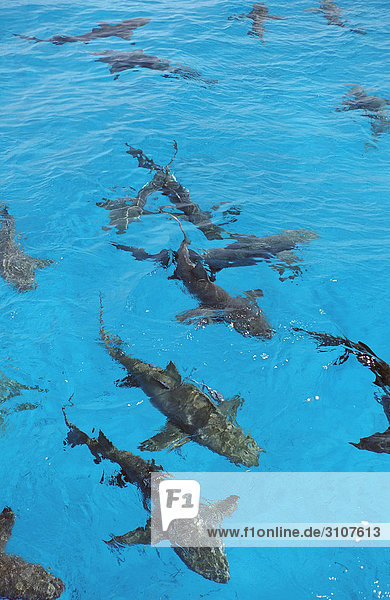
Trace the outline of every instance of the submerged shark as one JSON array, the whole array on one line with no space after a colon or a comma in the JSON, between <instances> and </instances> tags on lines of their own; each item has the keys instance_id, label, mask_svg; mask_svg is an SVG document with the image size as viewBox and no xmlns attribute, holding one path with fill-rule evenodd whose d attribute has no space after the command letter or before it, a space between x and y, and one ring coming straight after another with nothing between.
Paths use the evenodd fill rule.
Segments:
<instances>
[{"instance_id":1,"label":"submerged shark","mask_svg":"<svg viewBox=\"0 0 390 600\"><path fill-rule=\"evenodd\" d=\"M308 331L301 328L294 327L295 331L306 333L315 339L319 343L320 351L324 351L321 348L342 346L344 350L344 354L340 358L336 360L334 364L343 364L351 355L355 355L360 364L369 368L375 376L374 384L382 389L386 392L390 392L390 365L376 355L372 349L361 341L353 342L346 337L336 336L326 333Z\"/></svg>"},{"instance_id":2,"label":"submerged shark","mask_svg":"<svg viewBox=\"0 0 390 600\"><path fill-rule=\"evenodd\" d=\"M203 78L200 73L193 69L184 65L172 65L168 60L160 58L156 56L145 54L141 48L133 51L117 52L106 51L92 53L101 57L95 61L107 63L110 67L110 73L115 75L114 80L118 79L120 73L126 70L137 68L144 68L164 72L164 77L169 78L180 78L200 81L208 85L216 84L216 80L208 79Z\"/></svg>"},{"instance_id":3,"label":"submerged shark","mask_svg":"<svg viewBox=\"0 0 390 600\"><path fill-rule=\"evenodd\" d=\"M364 30L350 27L341 19L342 11L340 7L332 0L320 0L320 4L319 8L306 9L308 10L322 14L326 18L329 25L335 25L343 28L347 28L349 31L365 35L367 33Z\"/></svg>"},{"instance_id":4,"label":"submerged shark","mask_svg":"<svg viewBox=\"0 0 390 600\"><path fill-rule=\"evenodd\" d=\"M123 387L140 387L150 399L152 404L166 417L167 421L161 432L140 444L139 449L151 451L178 447L192 440L227 458L235 464L249 467L258 465L261 449L250 434L245 434L236 421L237 411L244 401L239 395L218 405L210 396L189 381L183 380L173 362L169 362L166 368L157 367L127 355L121 348L121 340L111 337L104 329L101 311L101 339L110 356L124 367L128 374L119 385Z\"/></svg>"},{"instance_id":5,"label":"submerged shark","mask_svg":"<svg viewBox=\"0 0 390 600\"><path fill-rule=\"evenodd\" d=\"M127 153L137 159L139 167L149 170L153 175L151 181L144 185L135 198L124 198L116 200L104 200L96 204L110 211L110 225L116 227L118 235L124 233L131 222L140 219L142 215L155 214L145 209L146 201L152 193L159 192L168 197L185 218L199 228L207 239L223 239L224 230L211 222L210 213L201 210L199 206L191 200L189 190L177 181L169 168L176 155L177 146L174 142L175 154L169 163L165 166L158 165L140 150L128 145Z\"/></svg>"},{"instance_id":6,"label":"submerged shark","mask_svg":"<svg viewBox=\"0 0 390 600\"><path fill-rule=\"evenodd\" d=\"M376 355L372 349L361 341L353 342L345 337L310 331L299 328L294 328L295 331L307 333L319 343L320 349L341 346L344 350L344 354L335 361L334 364L342 364L347 361L350 356L354 355L360 364L369 368L375 376L374 385L378 386L383 392L383 395L377 399L382 406L389 423L390 421L390 365ZM364 449L379 453L384 452L390 453L390 428L383 433L376 433L366 438L362 438L358 444L350 442L354 446L360 449Z\"/></svg>"},{"instance_id":7,"label":"submerged shark","mask_svg":"<svg viewBox=\"0 0 390 600\"><path fill-rule=\"evenodd\" d=\"M142 215L149 214L154 214L144 208L148 198L151 194L160 190L163 184L165 176L164 171L156 171L151 181L143 186L135 197L120 198L116 200L111 200L104 198L102 202L95 203L97 206L102 207L109 211L110 227L115 227L118 235L126 232L129 224L135 221L139 221Z\"/></svg>"},{"instance_id":8,"label":"submerged shark","mask_svg":"<svg viewBox=\"0 0 390 600\"><path fill-rule=\"evenodd\" d=\"M91 40L112 37L118 37L128 41L132 36L134 30L149 23L151 19L149 18L131 18L115 24L104 22L100 23L89 32L81 35L72 36L62 35L55 35L46 40L19 34L14 34L14 35L23 39L39 42L49 42L57 45L61 45L65 43L82 42L87 43Z\"/></svg>"},{"instance_id":9,"label":"submerged shark","mask_svg":"<svg viewBox=\"0 0 390 600\"><path fill-rule=\"evenodd\" d=\"M252 290L245 293L245 297L237 296L232 296L225 290L211 280L203 264L200 255L194 262L189 253L189 246L190 242L179 221L178 222L183 234L184 238L176 254L176 269L169 279L179 279L187 289L189 293L199 300L200 306L177 315L179 321L189 323L196 322L202 325L209 323L224 322L243 335L270 339L274 332L257 303L256 298L263 295L262 290Z\"/></svg>"},{"instance_id":10,"label":"submerged shark","mask_svg":"<svg viewBox=\"0 0 390 600\"><path fill-rule=\"evenodd\" d=\"M6 506L0 514L0 597L10 600L54 600L60 597L64 589L64 586L61 580L50 573L39 564L28 563L21 557L5 553L6 544L11 536L15 520L14 512Z\"/></svg>"},{"instance_id":11,"label":"submerged shark","mask_svg":"<svg viewBox=\"0 0 390 600\"><path fill-rule=\"evenodd\" d=\"M19 292L23 292L35 289L37 285L35 281L35 270L43 268L55 262L50 259L42 259L34 258L25 253L23 249L15 239L15 220L13 216L8 213L7 207L3 205L0 209L0 217L2 220L0 230L0 275Z\"/></svg>"},{"instance_id":12,"label":"submerged shark","mask_svg":"<svg viewBox=\"0 0 390 600\"><path fill-rule=\"evenodd\" d=\"M265 29L265 21L269 19L276 20L284 20L286 17L281 17L270 15L267 6L263 3L254 3L252 9L248 14L244 13L239 15L233 15L229 17L229 20L232 20L248 18L252 20L252 27L248 34L254 37L258 37L265 43L264 37Z\"/></svg>"},{"instance_id":13,"label":"submerged shark","mask_svg":"<svg viewBox=\"0 0 390 600\"><path fill-rule=\"evenodd\" d=\"M381 133L390 132L390 121L389 114L387 109L389 105L389 100L375 95L368 95L362 86L358 85L354 85L346 94L340 107L335 108L337 112L341 112L355 110L359 110L363 111L363 116L369 117L371 121L371 128L374 140L378 138Z\"/></svg>"},{"instance_id":14,"label":"submerged shark","mask_svg":"<svg viewBox=\"0 0 390 600\"><path fill-rule=\"evenodd\" d=\"M66 442L73 447L77 445L86 445L94 457L96 462L106 459L120 466L122 481L136 486L141 493L144 508L150 513L151 500L158 504L158 491L152 487L151 476L153 472L163 471L163 467L155 464L154 460L148 461L128 451L118 450L100 430L98 438L91 438L85 433L69 422L64 412L69 431ZM205 578L218 583L226 583L230 580L229 564L224 549L223 542L213 540L209 547L186 547L178 541L182 536L177 536L177 531L169 525L168 531L159 536L160 541L166 539L170 540L173 549L187 567ZM197 520L191 525L200 532L204 532L208 526L215 526L233 513L237 506L238 496L231 496L225 500L209 505L201 505ZM149 518L144 528L140 527L121 536L114 536L107 544L116 547L126 545L151 544L151 524ZM165 473L161 473L161 480L167 477Z\"/></svg>"},{"instance_id":15,"label":"submerged shark","mask_svg":"<svg viewBox=\"0 0 390 600\"><path fill-rule=\"evenodd\" d=\"M270 262L274 259L278 261L271 266L279 272L281 281L294 278L302 272L298 262L302 260L291 251L298 244L319 238L318 233L300 228L300 230L286 230L281 234L258 237L254 235L230 234L230 237L237 241L223 248L213 248L205 250L199 254L189 249L189 255L192 261L196 262L200 257L202 261L208 268L211 281L215 281L215 274L224 268L256 265L258 261L263 260ZM116 248L132 253L135 259L140 261L149 259L161 263L164 268L170 264L171 258L176 261L176 253L165 249L155 254L149 254L142 248L112 243ZM282 276L287 269L293 272L287 277Z\"/></svg>"},{"instance_id":16,"label":"submerged shark","mask_svg":"<svg viewBox=\"0 0 390 600\"><path fill-rule=\"evenodd\" d=\"M151 159L144 154L142 150L133 147L128 145L127 153L137 159L139 167L148 169L164 175L162 184L160 190L163 195L167 196L173 205L185 215L186 219L197 227L205 236L208 240L217 239L223 239L224 230L212 223L209 212L202 211L198 205L191 200L189 190L179 183L169 168L175 157L177 152L177 145L174 141L174 148L175 152L170 162L164 167L158 165Z\"/></svg>"},{"instance_id":17,"label":"submerged shark","mask_svg":"<svg viewBox=\"0 0 390 600\"><path fill-rule=\"evenodd\" d=\"M27 386L7 377L4 373L0 371L0 405L7 401L10 398L20 395L22 390L36 390L40 392L45 391L36 386ZM4 415L8 414L13 411L18 412L25 410L32 410L38 407L36 404L26 403L18 404L14 409L8 409L0 408L0 425L2 425Z\"/></svg>"},{"instance_id":18,"label":"submerged shark","mask_svg":"<svg viewBox=\"0 0 390 600\"><path fill-rule=\"evenodd\" d=\"M365 36L367 32L359 28L355 28L351 27L345 22L341 18L342 13L342 9L332 0L320 0L320 4L319 8L309 9L315 12L322 14L326 18L329 25L335 25L340 27L345 28L352 32L361 34Z\"/></svg>"}]
</instances>

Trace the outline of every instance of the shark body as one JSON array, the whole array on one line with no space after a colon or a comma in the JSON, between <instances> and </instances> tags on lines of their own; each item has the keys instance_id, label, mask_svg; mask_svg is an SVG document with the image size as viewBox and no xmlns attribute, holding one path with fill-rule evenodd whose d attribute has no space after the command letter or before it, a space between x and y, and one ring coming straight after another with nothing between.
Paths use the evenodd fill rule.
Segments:
<instances>
[{"instance_id":1,"label":"shark body","mask_svg":"<svg viewBox=\"0 0 390 600\"><path fill-rule=\"evenodd\" d=\"M63 582L45 569L39 564L33 564L26 561L21 557L9 554L5 552L7 542L11 535L15 520L14 512L6 506L0 514L0 597L10 600L54 600L60 597L64 589Z\"/></svg>"}]
</instances>

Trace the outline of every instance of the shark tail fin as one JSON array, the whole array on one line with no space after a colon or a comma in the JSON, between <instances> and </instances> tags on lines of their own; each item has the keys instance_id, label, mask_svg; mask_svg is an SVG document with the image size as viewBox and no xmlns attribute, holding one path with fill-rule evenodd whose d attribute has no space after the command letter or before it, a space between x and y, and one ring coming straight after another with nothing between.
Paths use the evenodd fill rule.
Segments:
<instances>
[{"instance_id":1,"label":"shark tail fin","mask_svg":"<svg viewBox=\"0 0 390 600\"><path fill-rule=\"evenodd\" d=\"M100 324L100 336L102 341L106 347L112 348L113 346L117 346L122 344L122 340L118 336L114 336L108 333L105 328L103 320L103 308L102 293L99 294L100 304L99 320Z\"/></svg>"}]
</instances>

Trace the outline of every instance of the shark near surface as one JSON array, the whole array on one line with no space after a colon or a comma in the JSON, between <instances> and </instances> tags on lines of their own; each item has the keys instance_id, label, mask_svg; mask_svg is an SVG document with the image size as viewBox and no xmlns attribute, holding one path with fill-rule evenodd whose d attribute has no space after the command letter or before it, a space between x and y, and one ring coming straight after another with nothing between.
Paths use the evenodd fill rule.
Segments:
<instances>
[{"instance_id":1,"label":"shark near surface","mask_svg":"<svg viewBox=\"0 0 390 600\"><path fill-rule=\"evenodd\" d=\"M189 441L193 441L227 458L235 464L249 467L258 465L261 449L250 434L246 434L236 422L236 413L244 400L238 395L229 400L225 400L218 405L211 397L191 382L182 379L174 363L170 362L165 369L157 367L127 355L121 348L123 342L107 333L103 324L101 307L100 321L101 327L100 334L102 343L112 358L125 368L128 374L120 383L120 387L140 387L149 398L152 404L168 419L161 432L140 444L139 449L153 451L181 446Z\"/></svg>"},{"instance_id":2,"label":"shark near surface","mask_svg":"<svg viewBox=\"0 0 390 600\"><path fill-rule=\"evenodd\" d=\"M215 274L224 269L232 267L252 266L263 260L269 263L279 273L281 281L294 278L303 272L299 264L302 260L291 251L299 244L318 239L318 233L300 228L300 230L285 230L280 234L270 235L259 237L254 235L230 234L230 238L237 240L223 248L211 248L197 253L189 248L189 256L193 262L201 260L208 268L211 281L215 281ZM113 246L120 250L130 252L137 261L150 260L159 263L165 268L169 266L171 260L176 263L177 253L166 248L155 254L148 254L145 249L111 242ZM283 276L286 271L291 271L290 275Z\"/></svg>"},{"instance_id":3,"label":"shark near surface","mask_svg":"<svg viewBox=\"0 0 390 600\"><path fill-rule=\"evenodd\" d=\"M372 349L361 341L354 342L345 337L332 335L327 333L308 331L304 329L295 327L295 331L306 333L315 339L318 343L320 350L336 347L340 346L344 348L344 354L336 360L333 364L337 365L345 363L350 356L355 356L359 363L368 368L375 376L374 384L381 389L383 393L381 397L377 400L382 406L389 423L390 421L390 365L376 355ZM355 448L371 451L377 453L390 453L390 427L385 431L376 433L362 439L357 443L350 442Z\"/></svg>"},{"instance_id":4,"label":"shark near surface","mask_svg":"<svg viewBox=\"0 0 390 600\"><path fill-rule=\"evenodd\" d=\"M190 191L179 182L169 168L177 153L177 145L174 141L175 153L170 162L165 166L158 165L151 159L144 154L142 150L133 147L127 144L127 153L137 159L139 167L149 170L153 175L152 179L144 185L135 197L120 198L116 200L111 200L104 198L102 202L97 203L97 206L102 207L109 211L110 226L117 228L117 234L124 234L129 224L140 219L142 215L155 214L145 209L146 202L152 193L159 192L168 197L172 203L182 214L184 218L196 226L209 240L216 239L223 239L225 233L223 229L212 222L210 213L201 209L196 203L191 200Z\"/></svg>"},{"instance_id":5,"label":"shark near surface","mask_svg":"<svg viewBox=\"0 0 390 600\"><path fill-rule=\"evenodd\" d=\"M41 39L36 37L19 34L13 34L17 37L28 40L38 42L49 42L56 45L61 45L67 43L81 42L86 43L92 40L113 37L118 37L128 41L131 39L134 30L149 23L152 19L139 17L137 18L128 19L116 24L104 22L100 23L89 32L79 35L72 36L62 34L53 36L48 39Z\"/></svg>"},{"instance_id":6,"label":"shark near surface","mask_svg":"<svg viewBox=\"0 0 390 600\"><path fill-rule=\"evenodd\" d=\"M213 540L212 547L186 547L181 544L183 538L189 530L193 535L201 534L206 531L207 527L215 527L234 512L237 506L238 497L233 495L222 501L209 505L202 504L197 518L193 520L185 520L184 528L179 525L178 529L170 525L167 532L161 530L160 541L165 539L169 540L174 551L189 569L209 580L219 583L227 583L230 578L229 565L222 540ZM67 444L73 447L77 445L86 445L98 464L103 458L119 465L123 482L135 485L140 490L143 506L149 514L152 498L158 507L159 500L157 490L152 487L151 474L163 471L163 467L158 465L153 461L147 461L129 451L118 450L100 430L98 438L91 438L85 433L69 422L64 411L65 420L69 430L66 440ZM114 547L137 545L149 545L151 541L151 523L149 518L144 527L140 527L123 535L113 537L107 544ZM170 476L161 472L161 480Z\"/></svg>"},{"instance_id":7,"label":"shark near surface","mask_svg":"<svg viewBox=\"0 0 390 600\"><path fill-rule=\"evenodd\" d=\"M286 17L281 17L270 15L268 8L264 3L254 3L251 10L248 14L244 13L239 15L233 15L229 17L229 20L239 20L247 18L252 20L252 27L248 34L253 37L259 37L264 44L265 42L264 36L265 30L265 20L284 20Z\"/></svg>"}]
</instances>

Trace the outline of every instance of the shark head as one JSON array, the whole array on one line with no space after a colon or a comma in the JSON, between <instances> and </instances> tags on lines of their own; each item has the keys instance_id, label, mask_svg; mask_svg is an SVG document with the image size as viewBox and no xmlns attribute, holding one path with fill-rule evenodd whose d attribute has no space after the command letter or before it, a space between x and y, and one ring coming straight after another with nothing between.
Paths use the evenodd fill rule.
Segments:
<instances>
[{"instance_id":1,"label":"shark head","mask_svg":"<svg viewBox=\"0 0 390 600\"><path fill-rule=\"evenodd\" d=\"M229 565L227 557L223 549L219 547L212 548L204 547L175 547L174 550L187 567L207 579L219 583L227 583L230 578Z\"/></svg>"},{"instance_id":2,"label":"shark head","mask_svg":"<svg viewBox=\"0 0 390 600\"><path fill-rule=\"evenodd\" d=\"M231 318L231 323L235 330L243 335L268 339L271 339L274 332L257 303L248 299L239 298L241 302L228 313Z\"/></svg>"},{"instance_id":3,"label":"shark head","mask_svg":"<svg viewBox=\"0 0 390 600\"><path fill-rule=\"evenodd\" d=\"M234 435L229 436L229 440L226 440L225 455L234 463L238 465L242 465L248 468L259 465L259 454L265 450L262 450L254 439L249 433L245 434L241 428L235 425L234 430ZM222 433L222 438L224 437Z\"/></svg>"}]
</instances>

